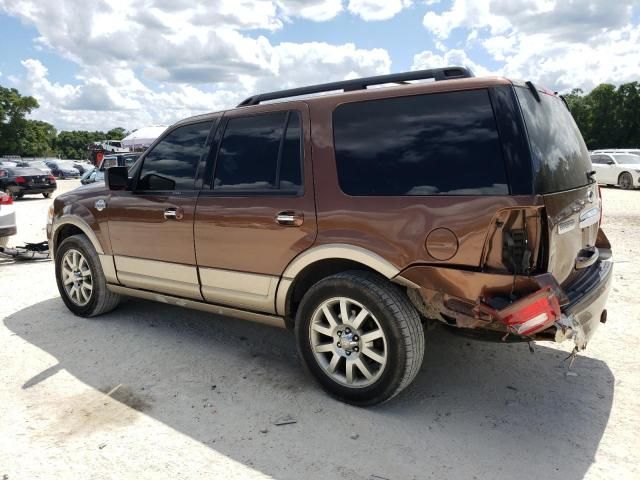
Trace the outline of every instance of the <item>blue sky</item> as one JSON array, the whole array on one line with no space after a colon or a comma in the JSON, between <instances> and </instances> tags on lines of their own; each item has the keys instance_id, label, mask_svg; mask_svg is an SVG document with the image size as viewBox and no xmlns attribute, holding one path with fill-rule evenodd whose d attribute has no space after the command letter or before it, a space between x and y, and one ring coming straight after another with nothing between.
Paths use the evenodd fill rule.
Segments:
<instances>
[{"instance_id":1,"label":"blue sky","mask_svg":"<svg viewBox=\"0 0 640 480\"><path fill-rule=\"evenodd\" d=\"M60 128L110 128L119 124L131 129L150 124L169 124L184 116L230 107L240 99L256 92L361 76L456 64L470 67L478 75L494 74L534 80L561 92L576 87L588 90L602 82L619 83L638 80L640 69L640 11L635 0L604 1L600 0L492 0L480 2L461 0L220 0L193 7L194 2L175 0L59 0L53 3L34 0L0 0L0 83L37 97L41 106L33 115Z\"/></svg>"}]
</instances>

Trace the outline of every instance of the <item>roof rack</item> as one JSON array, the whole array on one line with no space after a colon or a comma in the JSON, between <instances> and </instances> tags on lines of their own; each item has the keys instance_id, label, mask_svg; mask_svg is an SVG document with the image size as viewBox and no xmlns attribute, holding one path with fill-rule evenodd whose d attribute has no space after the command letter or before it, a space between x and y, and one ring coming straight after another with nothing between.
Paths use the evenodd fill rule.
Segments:
<instances>
[{"instance_id":1,"label":"roof rack","mask_svg":"<svg viewBox=\"0 0 640 480\"><path fill-rule=\"evenodd\" d=\"M470 69L463 67L454 67L438 68L375 76L328 83L273 92L260 94L249 97L239 104L238 107L261 104L261 102L291 97L341 90L346 92L366 89L368 86L392 83L404 84L410 81L429 79L433 79L437 81L472 77L474 76Z\"/></svg>"}]
</instances>

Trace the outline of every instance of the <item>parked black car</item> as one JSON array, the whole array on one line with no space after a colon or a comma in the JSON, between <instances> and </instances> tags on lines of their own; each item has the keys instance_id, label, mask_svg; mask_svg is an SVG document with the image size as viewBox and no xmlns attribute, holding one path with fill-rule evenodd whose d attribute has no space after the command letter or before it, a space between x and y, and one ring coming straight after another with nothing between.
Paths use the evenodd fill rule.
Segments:
<instances>
[{"instance_id":1,"label":"parked black car","mask_svg":"<svg viewBox=\"0 0 640 480\"><path fill-rule=\"evenodd\" d=\"M53 175L48 175L38 169L29 167L0 167L0 189L9 195L14 198L20 198L24 195L35 194L42 194L45 198L49 198L54 190L57 188L56 180Z\"/></svg>"},{"instance_id":2,"label":"parked black car","mask_svg":"<svg viewBox=\"0 0 640 480\"><path fill-rule=\"evenodd\" d=\"M56 177L65 179L66 178L80 178L80 173L78 169L74 168L72 163L68 161L60 160L48 160L44 162L51 170L52 174Z\"/></svg>"}]
</instances>

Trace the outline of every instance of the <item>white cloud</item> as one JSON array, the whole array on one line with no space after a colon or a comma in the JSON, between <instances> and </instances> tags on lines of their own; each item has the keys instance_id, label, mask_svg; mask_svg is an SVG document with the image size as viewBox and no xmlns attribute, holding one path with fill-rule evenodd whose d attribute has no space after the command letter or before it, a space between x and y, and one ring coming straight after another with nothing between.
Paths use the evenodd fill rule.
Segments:
<instances>
[{"instance_id":1,"label":"white cloud","mask_svg":"<svg viewBox=\"0 0 640 480\"><path fill-rule=\"evenodd\" d=\"M413 58L412 70L418 70L436 68L448 66L460 66L470 68L476 76L484 76L493 74L489 70L471 60L463 50L456 49L452 49L441 55L435 53L429 50L418 53Z\"/></svg>"},{"instance_id":2,"label":"white cloud","mask_svg":"<svg viewBox=\"0 0 640 480\"><path fill-rule=\"evenodd\" d=\"M349 0L348 9L351 13L358 16L367 21L387 20L399 13L402 9L408 7L412 4L412 0Z\"/></svg>"},{"instance_id":3,"label":"white cloud","mask_svg":"<svg viewBox=\"0 0 640 480\"><path fill-rule=\"evenodd\" d=\"M424 27L443 42L448 42L454 30L466 31L467 47L482 47L500 67L492 69L498 74L540 82L556 90L565 90L577 87L589 90L602 81L617 84L637 79L640 46L639 27L637 23L633 24L633 6L638 5L636 0L576 0L569 2L561 0L491 0L484 2L475 2L471 0L453 0L449 8L439 13L432 11L426 13L423 20Z\"/></svg>"},{"instance_id":4,"label":"white cloud","mask_svg":"<svg viewBox=\"0 0 640 480\"><path fill-rule=\"evenodd\" d=\"M250 30L277 30L297 16L318 21L332 18L343 9L341 0L223 0L199 4L184 0L120 0L117 4L103 0L66 0L62 2L42 2L34 0L0 0L0 9L34 26L39 33L38 45L58 53L78 65L76 81L62 84L50 81L46 67L39 60L27 59L22 63L26 74L12 77L16 85L27 94L36 95L42 107L33 114L61 128L102 129L117 125L133 128L152 123L170 123L186 116L231 107L247 96L264 91L366 75L389 73L391 61L384 49L360 49L352 44L335 45L322 42L273 44L266 36L251 34Z\"/></svg>"},{"instance_id":5,"label":"white cloud","mask_svg":"<svg viewBox=\"0 0 640 480\"><path fill-rule=\"evenodd\" d=\"M278 3L286 15L292 16L296 16L310 20L321 22L330 20L339 14L343 10L342 0L285 0Z\"/></svg>"}]
</instances>

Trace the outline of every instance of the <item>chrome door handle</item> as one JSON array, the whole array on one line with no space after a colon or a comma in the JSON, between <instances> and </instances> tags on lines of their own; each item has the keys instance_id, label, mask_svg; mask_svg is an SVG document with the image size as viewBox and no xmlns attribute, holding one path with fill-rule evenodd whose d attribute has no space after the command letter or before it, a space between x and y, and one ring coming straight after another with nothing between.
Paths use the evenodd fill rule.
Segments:
<instances>
[{"instance_id":1,"label":"chrome door handle","mask_svg":"<svg viewBox=\"0 0 640 480\"><path fill-rule=\"evenodd\" d=\"M168 220L181 220L183 217L183 212L182 208L178 207L172 207L164 210L164 218Z\"/></svg>"},{"instance_id":2,"label":"chrome door handle","mask_svg":"<svg viewBox=\"0 0 640 480\"><path fill-rule=\"evenodd\" d=\"M276 218L276 222L281 225L288 226L300 226L303 224L304 218L302 213L298 213L293 211L284 211L277 214Z\"/></svg>"}]
</instances>

